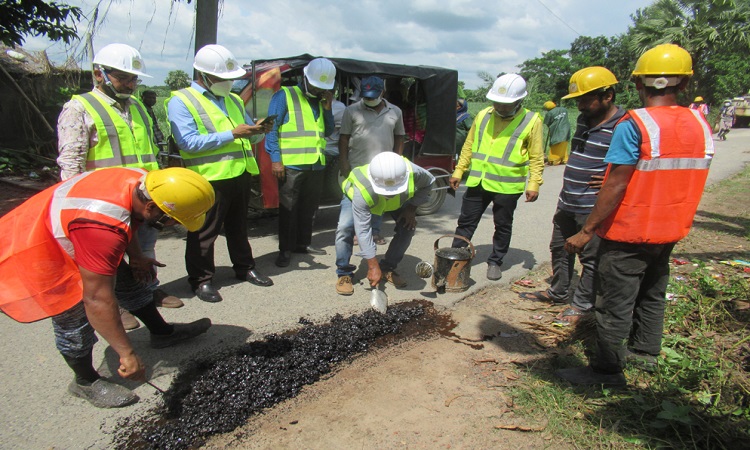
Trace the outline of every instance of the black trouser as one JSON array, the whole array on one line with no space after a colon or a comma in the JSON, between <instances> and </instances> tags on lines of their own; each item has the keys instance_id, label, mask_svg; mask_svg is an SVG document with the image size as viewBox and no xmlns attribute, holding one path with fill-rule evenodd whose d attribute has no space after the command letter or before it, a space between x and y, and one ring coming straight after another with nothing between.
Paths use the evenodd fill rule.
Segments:
<instances>
[{"instance_id":1,"label":"black trouser","mask_svg":"<svg viewBox=\"0 0 750 450\"><path fill-rule=\"evenodd\" d=\"M201 283L212 279L215 273L214 252L214 244L223 227L225 232L228 252L236 274L242 274L255 267L255 263L250 245L248 241L247 226L247 208L250 192L250 173L246 172L238 177L210 182L214 189L216 200L214 206L208 211L205 224L201 229L195 232L188 232L185 257L190 286L194 289Z\"/></svg>"},{"instance_id":2,"label":"black trouser","mask_svg":"<svg viewBox=\"0 0 750 450\"><path fill-rule=\"evenodd\" d=\"M624 352L626 344L635 351L657 356L660 352L664 317L666 290L669 278L669 258L675 244L634 244L611 241L602 238L599 248L599 270L602 295L596 302L597 336L598 352L591 365L598 371L613 373L621 371L624 365Z\"/></svg>"},{"instance_id":3,"label":"black trouser","mask_svg":"<svg viewBox=\"0 0 750 450\"><path fill-rule=\"evenodd\" d=\"M279 182L279 251L293 251L296 247L309 246L311 242L314 215L318 208L324 180L324 170L297 170L286 167L285 172L285 179Z\"/></svg>"},{"instance_id":4,"label":"black trouser","mask_svg":"<svg viewBox=\"0 0 750 450\"><path fill-rule=\"evenodd\" d=\"M503 194L486 191L480 186L467 188L463 199L461 211L455 234L459 235L471 240L482 216L489 203L493 202L493 217L495 228L493 239L493 250L488 259L489 264L501 265L503 260L509 249L511 237L514 211L521 193L515 194ZM464 247L468 245L464 240L454 239L452 247Z\"/></svg>"},{"instance_id":5,"label":"black trouser","mask_svg":"<svg viewBox=\"0 0 750 450\"><path fill-rule=\"evenodd\" d=\"M556 302L565 302L570 304L581 311L590 310L594 305L598 283L597 265L598 261L597 256L600 239L596 234L578 255L582 270L572 301L568 302L568 293L573 274L576 255L567 252L564 248L566 240L580 231L585 224L588 214L578 214L557 209L553 217L553 230L550 245L553 273L550 287L547 291L548 295Z\"/></svg>"}]
</instances>

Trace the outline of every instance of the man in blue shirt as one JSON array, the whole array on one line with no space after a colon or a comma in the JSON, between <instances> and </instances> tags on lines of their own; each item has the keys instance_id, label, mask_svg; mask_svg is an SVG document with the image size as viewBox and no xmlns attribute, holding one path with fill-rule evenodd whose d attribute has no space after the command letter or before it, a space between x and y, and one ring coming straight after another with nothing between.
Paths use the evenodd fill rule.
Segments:
<instances>
[{"instance_id":1,"label":"man in blue shirt","mask_svg":"<svg viewBox=\"0 0 750 450\"><path fill-rule=\"evenodd\" d=\"M250 194L250 177L259 172L250 145L260 142L271 125L271 121L256 125L246 113L242 100L230 91L234 79L244 75L245 71L227 49L218 45L206 45L195 56L194 68L199 71L199 77L190 87L173 93L167 108L172 133L186 166L207 178L216 192L216 204L210 209L204 227L195 232L188 232L185 258L190 285L200 300L217 303L223 299L212 283L215 272L214 243L223 227L225 231L228 251L237 278L262 287L272 286L273 280L257 272L247 233L247 206Z\"/></svg>"},{"instance_id":2,"label":"man in blue shirt","mask_svg":"<svg viewBox=\"0 0 750 450\"><path fill-rule=\"evenodd\" d=\"M326 145L325 137L330 135L335 128L332 107L336 70L332 62L324 58L318 58L311 61L304 69L304 75L298 85L293 87L283 87L271 98L267 116L276 116L272 131L266 136L265 148L271 158L273 175L278 178L279 192L279 254L275 262L278 267L285 267L290 264L292 252L322 255L326 251L311 247L313 217L319 205L324 179L325 159L324 152Z\"/></svg>"}]
</instances>

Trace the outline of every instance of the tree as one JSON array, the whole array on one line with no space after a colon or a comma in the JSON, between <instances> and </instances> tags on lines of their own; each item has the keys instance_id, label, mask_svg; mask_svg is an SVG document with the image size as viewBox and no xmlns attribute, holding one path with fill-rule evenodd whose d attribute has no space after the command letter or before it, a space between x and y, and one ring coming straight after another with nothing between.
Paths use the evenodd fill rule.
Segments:
<instances>
[{"instance_id":1,"label":"tree","mask_svg":"<svg viewBox=\"0 0 750 450\"><path fill-rule=\"evenodd\" d=\"M191 77L185 72L181 70L174 70L169 72L167 78L164 80L165 84L169 86L170 90L174 91L190 86L191 82Z\"/></svg>"},{"instance_id":2,"label":"tree","mask_svg":"<svg viewBox=\"0 0 750 450\"><path fill-rule=\"evenodd\" d=\"M42 0L2 0L0 4L0 41L7 46L13 47L22 45L27 35L45 36L54 41L63 40L67 45L73 40L78 38L76 24L80 19L82 14L80 8L52 1L48 3ZM69 19L73 25L65 24Z\"/></svg>"},{"instance_id":3,"label":"tree","mask_svg":"<svg viewBox=\"0 0 750 450\"><path fill-rule=\"evenodd\" d=\"M690 96L698 92L712 103L720 100L721 95L716 91L717 86L730 84L715 78L716 76L745 79L744 65L734 66L734 70L724 65L723 70L715 70L721 65L720 60L732 59L737 54L745 59L750 47L750 0L659 0L650 6L636 12L633 17L634 25L629 31L631 48L638 55L657 44L670 43L677 44L686 49L692 56L694 74L689 89Z\"/></svg>"},{"instance_id":4,"label":"tree","mask_svg":"<svg viewBox=\"0 0 750 450\"><path fill-rule=\"evenodd\" d=\"M552 50L544 53L543 52L541 57L524 61L519 67L520 69L519 73L529 84L533 84L534 88L534 94L540 98L552 99L556 100L568 93L568 85L569 79L573 72L567 50Z\"/></svg>"}]
</instances>

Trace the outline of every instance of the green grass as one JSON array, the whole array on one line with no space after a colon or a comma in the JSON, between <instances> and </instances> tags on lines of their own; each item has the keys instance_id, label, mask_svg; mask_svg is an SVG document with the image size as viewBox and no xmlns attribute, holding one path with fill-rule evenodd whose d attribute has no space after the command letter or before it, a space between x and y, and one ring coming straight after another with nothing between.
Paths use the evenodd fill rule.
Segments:
<instances>
[{"instance_id":1,"label":"green grass","mask_svg":"<svg viewBox=\"0 0 750 450\"><path fill-rule=\"evenodd\" d=\"M542 360L526 370L520 386L512 390L516 414L536 420L545 419L549 422L545 430L552 442L582 448L674 448L727 449L750 448L750 334L747 329L750 318L750 287L742 266L737 267L695 259L696 269L690 273L674 273L670 281L665 316L665 329L657 373L651 374L633 367L625 369L629 384L628 389L573 388L553 377L552 369L586 364L584 344L576 342L566 350L558 350L561 355ZM721 183L721 192L713 199L735 198L747 188L748 169L743 174ZM750 212L739 211L735 220L746 220Z\"/></svg>"}]
</instances>

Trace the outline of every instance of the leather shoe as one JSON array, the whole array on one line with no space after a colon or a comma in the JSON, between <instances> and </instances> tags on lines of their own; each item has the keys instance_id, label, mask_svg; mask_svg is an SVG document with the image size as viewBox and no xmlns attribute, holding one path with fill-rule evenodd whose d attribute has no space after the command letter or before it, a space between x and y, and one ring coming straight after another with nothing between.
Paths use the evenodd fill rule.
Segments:
<instances>
[{"instance_id":1,"label":"leather shoe","mask_svg":"<svg viewBox=\"0 0 750 450\"><path fill-rule=\"evenodd\" d=\"M291 259L291 252L289 251L280 251L275 263L278 267L285 267L289 266Z\"/></svg>"},{"instance_id":2,"label":"leather shoe","mask_svg":"<svg viewBox=\"0 0 750 450\"><path fill-rule=\"evenodd\" d=\"M294 251L294 253L298 253L316 255L327 255L327 252L323 249L318 248L309 246L298 246Z\"/></svg>"},{"instance_id":3,"label":"leather shoe","mask_svg":"<svg viewBox=\"0 0 750 450\"><path fill-rule=\"evenodd\" d=\"M268 277L261 274L254 268L248 270L248 271L237 275L237 278L241 280L247 281L255 285L265 287L271 286L275 283Z\"/></svg>"},{"instance_id":4,"label":"leather shoe","mask_svg":"<svg viewBox=\"0 0 750 450\"><path fill-rule=\"evenodd\" d=\"M208 281L201 283L195 291L196 296L201 300L206 302L215 303L220 302L223 300L218 290L213 287L211 281Z\"/></svg>"}]
</instances>

